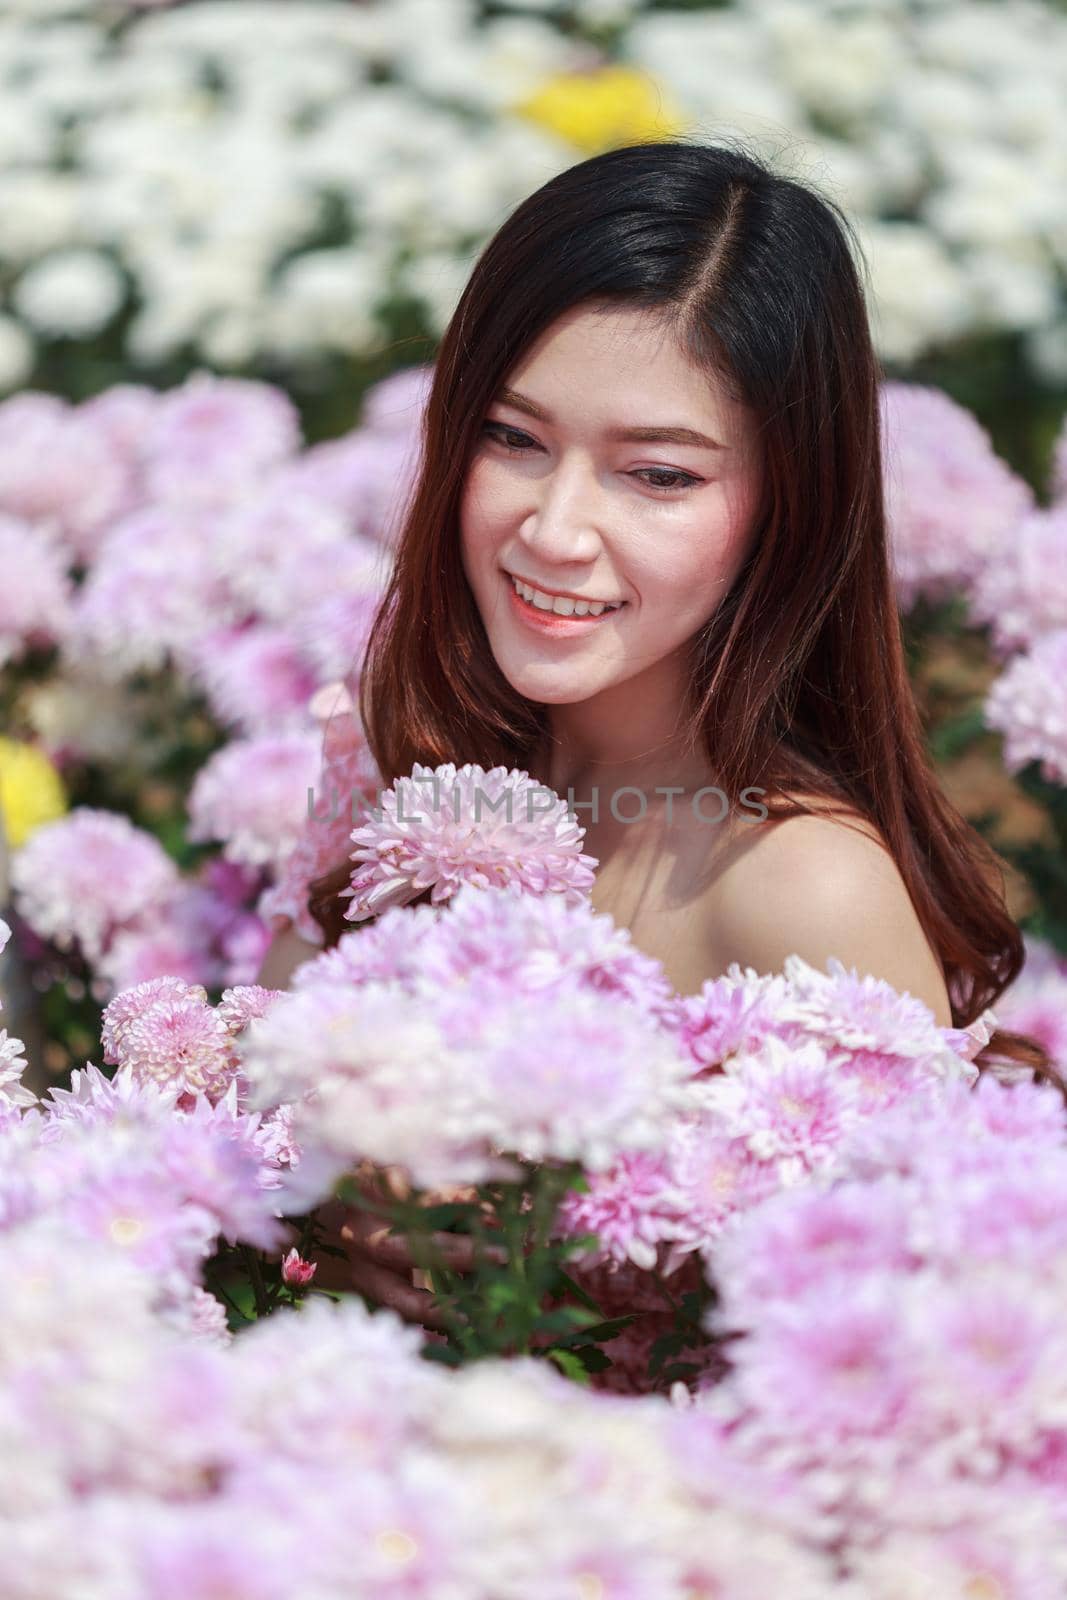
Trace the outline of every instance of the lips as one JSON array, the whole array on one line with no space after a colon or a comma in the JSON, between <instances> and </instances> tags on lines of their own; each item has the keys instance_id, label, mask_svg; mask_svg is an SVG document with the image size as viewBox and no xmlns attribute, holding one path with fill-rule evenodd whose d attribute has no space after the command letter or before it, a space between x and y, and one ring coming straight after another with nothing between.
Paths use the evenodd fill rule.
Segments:
<instances>
[{"instance_id":1,"label":"lips","mask_svg":"<svg viewBox=\"0 0 1067 1600\"><path fill-rule=\"evenodd\" d=\"M520 596L510 576L506 572L503 576L507 587L513 613L522 624L546 636L565 636L591 630L618 616L625 607L625 601L617 609L605 611L595 616L587 614L583 616L565 615L535 607Z\"/></svg>"}]
</instances>

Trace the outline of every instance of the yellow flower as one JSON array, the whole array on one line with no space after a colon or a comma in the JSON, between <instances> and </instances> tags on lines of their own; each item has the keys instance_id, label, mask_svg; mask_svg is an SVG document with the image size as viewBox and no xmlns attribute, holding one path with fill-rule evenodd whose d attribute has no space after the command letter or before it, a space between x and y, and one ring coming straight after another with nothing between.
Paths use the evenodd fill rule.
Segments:
<instances>
[{"instance_id":1,"label":"yellow flower","mask_svg":"<svg viewBox=\"0 0 1067 1600\"><path fill-rule=\"evenodd\" d=\"M555 74L512 107L516 112L579 147L590 155L625 145L671 139L685 131L685 119L659 85L645 73L623 64L609 64L591 71Z\"/></svg>"},{"instance_id":2,"label":"yellow flower","mask_svg":"<svg viewBox=\"0 0 1067 1600\"><path fill-rule=\"evenodd\" d=\"M43 751L30 744L0 737L0 813L8 846L17 849L37 826L56 819L67 811L67 801L61 779L55 767Z\"/></svg>"}]
</instances>

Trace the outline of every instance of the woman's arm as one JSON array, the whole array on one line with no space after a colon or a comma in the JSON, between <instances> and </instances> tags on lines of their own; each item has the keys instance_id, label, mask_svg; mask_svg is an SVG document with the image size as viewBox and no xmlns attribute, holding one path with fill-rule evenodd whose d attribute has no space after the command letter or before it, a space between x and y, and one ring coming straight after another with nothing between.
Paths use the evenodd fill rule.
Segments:
<instances>
[{"instance_id":1,"label":"woman's arm","mask_svg":"<svg viewBox=\"0 0 1067 1600\"><path fill-rule=\"evenodd\" d=\"M262 986L274 989L287 989L295 969L322 952L320 948L308 942L297 934L290 919L286 919L286 925L276 932L264 958L255 981Z\"/></svg>"},{"instance_id":2,"label":"woman's arm","mask_svg":"<svg viewBox=\"0 0 1067 1600\"><path fill-rule=\"evenodd\" d=\"M847 967L880 979L926 1003L940 1026L951 1026L950 1004L943 969L924 932L896 863L873 826L850 818L848 824L829 816L798 816L752 828L752 842L726 870L716 886L710 932L717 950L728 949L732 959L761 973L782 971L786 956L794 953L823 972L828 957L835 956Z\"/></svg>"}]
</instances>

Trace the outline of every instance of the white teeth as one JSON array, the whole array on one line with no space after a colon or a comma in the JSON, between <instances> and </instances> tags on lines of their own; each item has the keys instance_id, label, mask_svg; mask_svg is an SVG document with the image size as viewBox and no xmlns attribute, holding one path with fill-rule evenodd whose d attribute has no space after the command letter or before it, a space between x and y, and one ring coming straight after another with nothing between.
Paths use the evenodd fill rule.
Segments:
<instances>
[{"instance_id":1,"label":"white teeth","mask_svg":"<svg viewBox=\"0 0 1067 1600\"><path fill-rule=\"evenodd\" d=\"M513 585L522 598L538 609L565 616L600 616L604 611L619 609L618 605L596 602L575 601L568 598L549 596L511 577Z\"/></svg>"}]
</instances>

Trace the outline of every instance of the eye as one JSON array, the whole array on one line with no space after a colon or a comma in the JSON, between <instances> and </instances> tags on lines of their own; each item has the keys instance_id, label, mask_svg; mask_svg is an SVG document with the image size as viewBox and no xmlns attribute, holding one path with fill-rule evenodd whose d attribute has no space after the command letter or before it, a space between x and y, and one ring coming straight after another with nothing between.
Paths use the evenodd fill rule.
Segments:
<instances>
[{"instance_id":1,"label":"eye","mask_svg":"<svg viewBox=\"0 0 1067 1600\"><path fill-rule=\"evenodd\" d=\"M535 445L535 441L521 431L510 427L506 424L487 422L482 426L482 432L492 438L510 453L515 454L521 454L524 446L513 446L506 443L500 435L504 435L525 440L526 446Z\"/></svg>"},{"instance_id":2,"label":"eye","mask_svg":"<svg viewBox=\"0 0 1067 1600\"><path fill-rule=\"evenodd\" d=\"M660 468L636 469L631 475L639 479L655 492L666 493L689 489L702 482L700 478L679 469ZM485 422L481 430L511 454L521 454L529 448L539 448L534 440L522 431L501 423ZM674 481L667 483L649 481L653 479L666 477ZM507 438L520 440L525 442L518 445L506 443Z\"/></svg>"}]
</instances>

